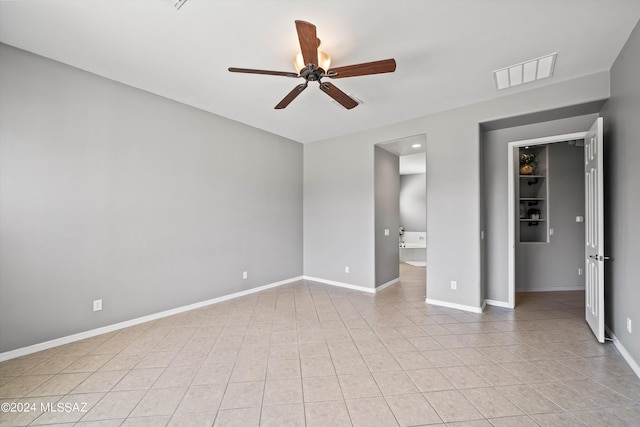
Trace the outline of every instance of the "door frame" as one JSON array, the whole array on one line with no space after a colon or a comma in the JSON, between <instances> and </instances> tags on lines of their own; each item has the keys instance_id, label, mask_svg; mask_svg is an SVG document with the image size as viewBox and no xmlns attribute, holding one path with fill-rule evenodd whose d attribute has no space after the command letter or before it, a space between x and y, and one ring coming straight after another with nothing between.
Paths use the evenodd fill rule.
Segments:
<instances>
[{"instance_id":1,"label":"door frame","mask_svg":"<svg viewBox=\"0 0 640 427\"><path fill-rule=\"evenodd\" d=\"M515 192L516 182L519 170L516 166L519 160L518 155L518 148L528 146L544 145L572 140L584 139L587 135L587 131L573 133L508 142L508 154L507 158L508 164L508 201L507 205L508 213L508 298L507 308L515 308L515 258L516 220L517 204Z\"/></svg>"}]
</instances>

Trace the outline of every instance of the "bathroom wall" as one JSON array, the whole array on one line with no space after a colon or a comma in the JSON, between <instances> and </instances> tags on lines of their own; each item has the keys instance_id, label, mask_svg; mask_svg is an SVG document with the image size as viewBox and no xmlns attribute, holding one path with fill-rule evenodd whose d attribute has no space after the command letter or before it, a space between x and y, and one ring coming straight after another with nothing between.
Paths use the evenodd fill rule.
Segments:
<instances>
[{"instance_id":1,"label":"bathroom wall","mask_svg":"<svg viewBox=\"0 0 640 427\"><path fill-rule=\"evenodd\" d=\"M426 173L402 175L400 177L400 224L404 227L405 231L426 231Z\"/></svg>"}]
</instances>

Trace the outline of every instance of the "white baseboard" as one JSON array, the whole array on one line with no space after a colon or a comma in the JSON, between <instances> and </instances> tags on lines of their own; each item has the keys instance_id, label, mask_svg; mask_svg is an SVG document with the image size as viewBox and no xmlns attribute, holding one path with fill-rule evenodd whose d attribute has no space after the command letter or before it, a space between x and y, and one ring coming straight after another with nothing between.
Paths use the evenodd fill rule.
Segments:
<instances>
[{"instance_id":1,"label":"white baseboard","mask_svg":"<svg viewBox=\"0 0 640 427\"><path fill-rule=\"evenodd\" d=\"M365 292L370 293L376 293L376 288L370 288L341 282L324 279L315 277L306 276L301 277L305 280L313 281L334 286Z\"/></svg>"},{"instance_id":2,"label":"white baseboard","mask_svg":"<svg viewBox=\"0 0 640 427\"><path fill-rule=\"evenodd\" d=\"M399 276L398 278L392 279L392 280L385 283L380 286L376 287L375 290L376 293L379 292L387 287L399 282L400 280Z\"/></svg>"},{"instance_id":3,"label":"white baseboard","mask_svg":"<svg viewBox=\"0 0 640 427\"><path fill-rule=\"evenodd\" d=\"M515 291L518 292L546 292L567 291L584 291L586 287L582 286L573 287L551 286L544 287L532 287L516 288Z\"/></svg>"},{"instance_id":4,"label":"white baseboard","mask_svg":"<svg viewBox=\"0 0 640 427\"><path fill-rule=\"evenodd\" d=\"M514 307L512 306L507 302L500 301L488 299L485 299L485 304L487 305L499 307L508 308L513 309Z\"/></svg>"},{"instance_id":5,"label":"white baseboard","mask_svg":"<svg viewBox=\"0 0 640 427\"><path fill-rule=\"evenodd\" d=\"M218 303L243 296L302 280L302 276L296 277L246 290L200 302L164 311L121 322L59 338L6 352L0 353L0 362L12 359L55 347L90 338L103 334L155 320Z\"/></svg>"},{"instance_id":6,"label":"white baseboard","mask_svg":"<svg viewBox=\"0 0 640 427\"><path fill-rule=\"evenodd\" d=\"M476 307L458 304L426 298L425 301L428 304L449 308L466 311L476 313L482 313L484 309L484 302L482 307Z\"/></svg>"},{"instance_id":7,"label":"white baseboard","mask_svg":"<svg viewBox=\"0 0 640 427\"><path fill-rule=\"evenodd\" d=\"M640 377L640 366L633 358L615 335L609 328L610 327L605 326L605 329L610 338L612 339L615 346L625 360L634 372L639 379Z\"/></svg>"},{"instance_id":8,"label":"white baseboard","mask_svg":"<svg viewBox=\"0 0 640 427\"><path fill-rule=\"evenodd\" d=\"M305 280L313 281L321 283L344 288L359 291L370 293L376 293L400 281L399 277L394 279L379 286L375 288L370 288L357 285L350 284L342 282L334 281L321 278L309 276L303 276L302 278Z\"/></svg>"}]
</instances>

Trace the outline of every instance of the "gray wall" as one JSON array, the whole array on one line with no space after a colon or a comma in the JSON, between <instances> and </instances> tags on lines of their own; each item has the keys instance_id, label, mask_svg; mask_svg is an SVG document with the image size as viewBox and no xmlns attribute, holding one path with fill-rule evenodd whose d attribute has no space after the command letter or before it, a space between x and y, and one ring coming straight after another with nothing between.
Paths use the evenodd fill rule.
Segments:
<instances>
[{"instance_id":1,"label":"gray wall","mask_svg":"<svg viewBox=\"0 0 640 427\"><path fill-rule=\"evenodd\" d=\"M576 223L575 216L584 216L585 209L584 186L584 149L564 143L549 144L547 172L548 188L548 227L554 229L554 235L549 237L548 243L516 243L515 278L516 291L528 291L573 290L584 288L584 275L578 275L578 267L584 270L585 258L585 232L584 223Z\"/></svg>"},{"instance_id":2,"label":"gray wall","mask_svg":"<svg viewBox=\"0 0 640 427\"><path fill-rule=\"evenodd\" d=\"M399 237L398 232L400 224L400 190L399 157L379 147L375 147L374 158L375 216L375 286L377 287L399 278ZM384 236L385 229L389 230L389 236Z\"/></svg>"},{"instance_id":3,"label":"gray wall","mask_svg":"<svg viewBox=\"0 0 640 427\"><path fill-rule=\"evenodd\" d=\"M409 231L422 232L426 231L426 174L409 174L400 176L400 224L404 227L405 231Z\"/></svg>"},{"instance_id":4,"label":"gray wall","mask_svg":"<svg viewBox=\"0 0 640 427\"><path fill-rule=\"evenodd\" d=\"M484 264L486 299L504 302L508 302L508 167L507 163L508 155L507 144L510 142L582 131L588 130L597 117L597 113L580 116L483 132L481 145L482 153L482 165L483 201L482 206L484 222L485 240ZM558 241L555 237L563 235L563 230L556 230L559 234L552 239L554 243ZM581 253L581 259L584 252L584 247ZM552 187L551 196L555 192ZM566 215L573 215L572 211ZM570 110L565 113L570 115ZM551 178L555 184L555 178Z\"/></svg>"},{"instance_id":5,"label":"gray wall","mask_svg":"<svg viewBox=\"0 0 640 427\"><path fill-rule=\"evenodd\" d=\"M371 288L375 288L374 187L374 146L367 140L344 144L339 141L305 144L304 153L304 275ZM344 273L344 266L350 266L350 273Z\"/></svg>"},{"instance_id":6,"label":"gray wall","mask_svg":"<svg viewBox=\"0 0 640 427\"><path fill-rule=\"evenodd\" d=\"M0 353L5 351L302 275L302 145L264 132L5 45L0 45L0 328ZM104 311L92 313L92 300L103 298ZM242 280L242 271L248 271L249 279Z\"/></svg>"},{"instance_id":7,"label":"gray wall","mask_svg":"<svg viewBox=\"0 0 640 427\"><path fill-rule=\"evenodd\" d=\"M480 224L480 135L479 124L493 120L605 99L609 96L609 80L607 71L541 87L532 85L530 90L521 89L499 98L370 130L305 145L304 232L305 274L370 287L374 286L375 260L372 250L374 246L374 202L373 185L374 175L373 148L375 144L417 134L427 133L427 251L429 258L427 297L434 300L477 308L481 307ZM343 273L343 266L350 261L353 273L349 276ZM450 280L458 280L457 292L450 289Z\"/></svg>"},{"instance_id":8,"label":"gray wall","mask_svg":"<svg viewBox=\"0 0 640 427\"><path fill-rule=\"evenodd\" d=\"M640 24L635 28L611 69L611 97L603 110L605 133L604 139L605 153L605 236L606 254L613 257L613 261L605 263L606 284L605 291L606 307L605 311L606 323L636 362L640 364L640 340L638 336L640 329L640 286L638 286L638 257L640 253L640 223L637 216L640 211L640 192L638 188L640 164L640 86L637 79L640 74ZM626 331L626 320L628 316L633 322L633 335Z\"/></svg>"}]
</instances>

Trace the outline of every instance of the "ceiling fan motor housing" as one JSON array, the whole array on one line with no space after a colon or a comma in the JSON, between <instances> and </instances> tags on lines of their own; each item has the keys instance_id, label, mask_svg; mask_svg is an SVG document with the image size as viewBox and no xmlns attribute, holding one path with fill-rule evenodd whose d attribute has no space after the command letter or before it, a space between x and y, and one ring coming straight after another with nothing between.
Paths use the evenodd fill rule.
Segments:
<instances>
[{"instance_id":1,"label":"ceiling fan motor housing","mask_svg":"<svg viewBox=\"0 0 640 427\"><path fill-rule=\"evenodd\" d=\"M300 70L300 76L306 80L307 82L312 81L320 81L320 79L326 75L324 70L322 68L318 68L313 64L308 64L304 69Z\"/></svg>"}]
</instances>

